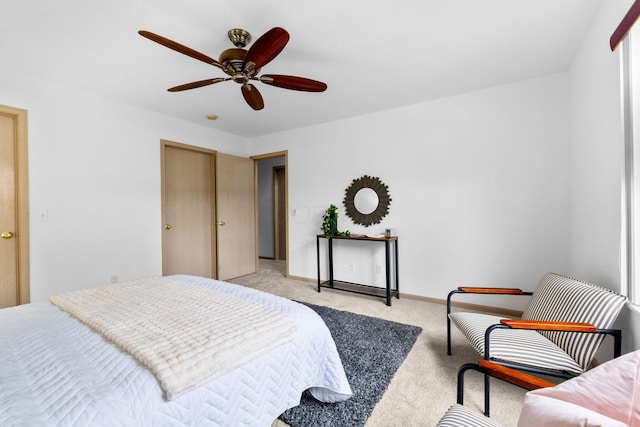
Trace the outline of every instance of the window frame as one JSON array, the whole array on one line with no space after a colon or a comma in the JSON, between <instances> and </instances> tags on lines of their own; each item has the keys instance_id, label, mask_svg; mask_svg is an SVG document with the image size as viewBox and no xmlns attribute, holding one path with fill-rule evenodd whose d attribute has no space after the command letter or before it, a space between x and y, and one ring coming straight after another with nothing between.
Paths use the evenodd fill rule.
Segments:
<instances>
[{"instance_id":1,"label":"window frame","mask_svg":"<svg viewBox=\"0 0 640 427\"><path fill-rule=\"evenodd\" d=\"M626 282L626 294L631 303L637 303L635 285L636 268L634 260L636 251L635 224L635 179L633 130L631 125L632 121L632 106L630 90L631 70L629 50L631 42L629 38L625 37L621 44L620 54L621 72L621 85L622 119L624 151L623 182L623 218L622 249L624 254L622 261L623 282Z\"/></svg>"},{"instance_id":2,"label":"window frame","mask_svg":"<svg viewBox=\"0 0 640 427\"><path fill-rule=\"evenodd\" d=\"M640 268L640 175L635 171L640 171L640 29L628 31L621 43L621 95L624 150L623 215L622 251L624 255L622 261L623 283L627 283L623 288L631 304L640 305L640 281L636 279Z\"/></svg>"},{"instance_id":3,"label":"window frame","mask_svg":"<svg viewBox=\"0 0 640 427\"><path fill-rule=\"evenodd\" d=\"M633 72L636 67L640 71L640 29L633 30L634 25L640 17L640 0L635 0L628 11L611 36L609 42L610 47L613 52L621 45L620 63L621 99L624 150L622 186L621 227L621 277L622 291L629 299L630 303L640 309L640 281L636 280L636 276L640 269L640 207L637 203L640 202L640 178L636 178L636 169L640 170L640 73L635 78Z\"/></svg>"}]
</instances>

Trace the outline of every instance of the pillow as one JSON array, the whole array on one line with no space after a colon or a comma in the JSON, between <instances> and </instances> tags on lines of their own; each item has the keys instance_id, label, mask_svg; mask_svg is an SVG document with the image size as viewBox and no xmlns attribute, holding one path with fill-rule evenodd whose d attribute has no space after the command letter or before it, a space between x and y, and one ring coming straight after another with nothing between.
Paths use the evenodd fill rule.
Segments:
<instances>
[{"instance_id":1,"label":"pillow","mask_svg":"<svg viewBox=\"0 0 640 427\"><path fill-rule=\"evenodd\" d=\"M629 427L624 423L578 405L546 396L532 395L527 394L518 422L518 427Z\"/></svg>"},{"instance_id":2,"label":"pillow","mask_svg":"<svg viewBox=\"0 0 640 427\"><path fill-rule=\"evenodd\" d=\"M590 426L594 425L613 426L640 426L640 349L609 361L579 376L566 381L554 387L540 389L528 392L525 399L521 416L523 425L567 425ZM544 419L552 420L556 416L558 421L549 424L540 424ZM610 424L601 421L592 421L600 418L597 416L603 416ZM565 420L573 424L562 424ZM615 420L619 424L612 424Z\"/></svg>"}]
</instances>

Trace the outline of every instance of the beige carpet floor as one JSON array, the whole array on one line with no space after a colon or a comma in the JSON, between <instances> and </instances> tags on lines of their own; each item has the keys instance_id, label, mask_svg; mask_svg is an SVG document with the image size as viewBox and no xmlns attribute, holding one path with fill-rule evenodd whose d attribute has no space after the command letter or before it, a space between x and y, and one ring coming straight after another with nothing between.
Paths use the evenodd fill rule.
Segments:
<instances>
[{"instance_id":1,"label":"beige carpet floor","mask_svg":"<svg viewBox=\"0 0 640 427\"><path fill-rule=\"evenodd\" d=\"M446 356L446 305L406 298L394 299L390 308L381 298L324 289L319 294L315 282L287 279L284 275L284 262L261 259L259 273L230 280L232 282L293 299L422 327L423 331L372 413L366 427L415 426L435 426L442 415L456 401L456 376L458 367L465 363L478 361L478 357L463 336L454 329L452 344L453 356ZM506 427L516 425L525 391L515 386L493 379L491 386L491 417ZM483 402L483 387L482 376L474 371L466 374L465 405L481 410ZM282 421L275 420L272 427L287 426Z\"/></svg>"}]
</instances>

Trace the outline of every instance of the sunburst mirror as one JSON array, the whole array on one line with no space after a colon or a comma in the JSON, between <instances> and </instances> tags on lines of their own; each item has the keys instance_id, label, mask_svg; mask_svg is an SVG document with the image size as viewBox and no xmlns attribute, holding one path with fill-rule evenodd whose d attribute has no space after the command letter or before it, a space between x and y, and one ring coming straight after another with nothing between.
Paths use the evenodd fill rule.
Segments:
<instances>
[{"instance_id":1,"label":"sunburst mirror","mask_svg":"<svg viewBox=\"0 0 640 427\"><path fill-rule=\"evenodd\" d=\"M344 203L346 210L346 214L352 219L354 223L368 226L380 223L383 218L388 214L391 200L388 190L388 186L383 183L379 178L366 175L353 180L350 186L346 189Z\"/></svg>"}]
</instances>

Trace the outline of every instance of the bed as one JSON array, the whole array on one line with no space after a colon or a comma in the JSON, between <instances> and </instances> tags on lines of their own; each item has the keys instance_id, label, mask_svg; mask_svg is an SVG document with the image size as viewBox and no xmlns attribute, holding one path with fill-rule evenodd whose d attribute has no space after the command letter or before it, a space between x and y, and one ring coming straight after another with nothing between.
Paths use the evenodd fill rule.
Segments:
<instances>
[{"instance_id":1,"label":"bed","mask_svg":"<svg viewBox=\"0 0 640 427\"><path fill-rule=\"evenodd\" d=\"M75 426L147 426L268 426L286 409L298 405L303 391L308 390L318 400L329 403L342 401L351 397L351 391L333 340L322 319L312 310L298 303L260 291L224 282L192 276L179 275L153 279L152 283L163 282L192 288L198 292L211 292L276 314L284 326L284 332L276 345L245 360L238 354L239 366L215 371L210 378L200 377L196 384L178 389L165 388L165 384L146 364L122 349L117 340L104 338L95 325L88 326L50 301L42 301L0 310L0 425ZM254 338L233 337L244 341L258 341L265 331L254 332ZM206 306L212 313L219 310L213 306Z\"/></svg>"}]
</instances>

